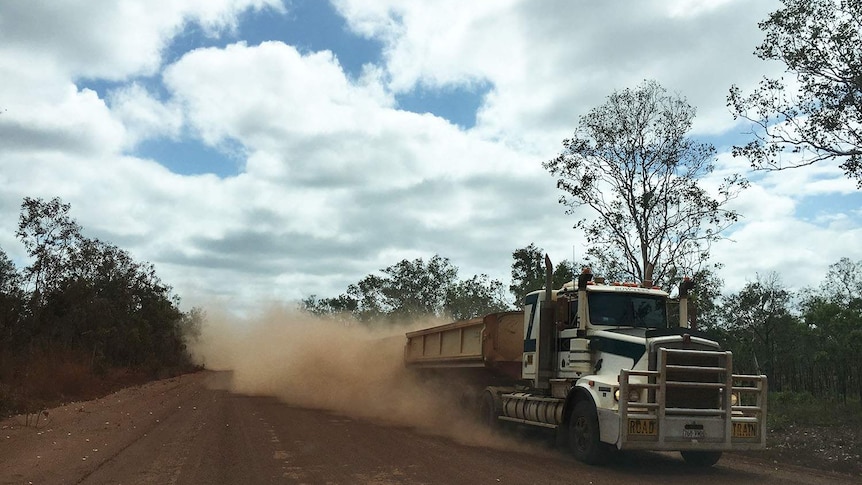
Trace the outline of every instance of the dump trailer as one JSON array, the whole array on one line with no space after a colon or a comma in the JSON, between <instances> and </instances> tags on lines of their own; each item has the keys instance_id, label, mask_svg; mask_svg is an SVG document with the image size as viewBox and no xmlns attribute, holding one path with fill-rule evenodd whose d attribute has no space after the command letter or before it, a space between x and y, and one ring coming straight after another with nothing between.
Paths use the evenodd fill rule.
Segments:
<instances>
[{"instance_id":1,"label":"dump trailer","mask_svg":"<svg viewBox=\"0 0 862 485\"><path fill-rule=\"evenodd\" d=\"M523 345L523 312L512 311L489 314L481 318L455 322L407 333L404 359L407 366L420 369L455 370L459 376L468 378L470 382L479 382L488 385L512 385L520 380Z\"/></svg>"},{"instance_id":2,"label":"dump trailer","mask_svg":"<svg viewBox=\"0 0 862 485\"><path fill-rule=\"evenodd\" d=\"M652 450L679 451L688 463L709 467L718 461L723 451L764 449L766 441L767 381L764 375L742 375L733 373L733 356L708 335L688 327L687 300L692 284L687 278L679 287L679 321L671 324L669 307L675 304L666 292L650 285L606 283L585 268L579 278L556 290L550 290L550 275L545 289L527 294L522 311L495 313L471 320L455 322L407 333L404 357L406 367L451 374L474 384L476 412L492 427L507 422L553 429L579 460L592 464L602 463L616 450Z\"/></svg>"}]
</instances>

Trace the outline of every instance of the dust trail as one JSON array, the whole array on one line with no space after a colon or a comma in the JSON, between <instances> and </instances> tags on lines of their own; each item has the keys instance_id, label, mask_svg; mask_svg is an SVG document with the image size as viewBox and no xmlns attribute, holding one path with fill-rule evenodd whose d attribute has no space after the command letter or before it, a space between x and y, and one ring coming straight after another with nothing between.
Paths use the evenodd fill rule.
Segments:
<instances>
[{"instance_id":1,"label":"dust trail","mask_svg":"<svg viewBox=\"0 0 862 485\"><path fill-rule=\"evenodd\" d=\"M427 433L446 436L464 444L509 449L516 448L513 440L505 439L481 426L473 418L471 410L459 408L460 388L449 381L442 385L423 381L403 367L404 332L409 330L402 326L381 328L318 318L296 311L273 307L257 317L242 321L223 316L208 316L200 343L192 348L196 358L210 369L230 369L234 372L230 391L245 394L273 396L293 405L329 410L343 415L414 428ZM426 322L426 326L446 322Z\"/></svg>"}]
</instances>

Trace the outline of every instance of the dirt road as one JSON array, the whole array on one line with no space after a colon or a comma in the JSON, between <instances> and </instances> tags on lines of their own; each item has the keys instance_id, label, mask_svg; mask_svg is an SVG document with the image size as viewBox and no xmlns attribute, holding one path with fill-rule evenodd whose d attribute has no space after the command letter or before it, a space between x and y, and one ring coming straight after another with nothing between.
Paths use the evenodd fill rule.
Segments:
<instances>
[{"instance_id":1,"label":"dirt road","mask_svg":"<svg viewBox=\"0 0 862 485\"><path fill-rule=\"evenodd\" d=\"M93 402L67 404L40 416L38 425L25 426L24 416L0 422L0 484L256 484L281 483L334 484L418 484L545 483L620 484L643 483L680 484L785 484L857 483L855 479L802 468L782 466L727 454L715 468L703 470L688 468L676 454L642 453L625 455L612 465L602 468L586 466L544 444L541 436L500 437L500 446L464 445L443 436L434 436L402 426L387 425L311 409L289 406L273 398L236 395L224 390L228 374L205 372L134 387Z\"/></svg>"}]
</instances>

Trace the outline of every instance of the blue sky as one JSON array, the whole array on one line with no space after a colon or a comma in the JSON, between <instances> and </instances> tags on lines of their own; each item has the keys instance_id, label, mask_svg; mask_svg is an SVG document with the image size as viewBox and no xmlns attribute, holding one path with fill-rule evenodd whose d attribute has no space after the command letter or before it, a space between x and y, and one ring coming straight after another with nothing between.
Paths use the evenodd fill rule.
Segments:
<instances>
[{"instance_id":1,"label":"blue sky","mask_svg":"<svg viewBox=\"0 0 862 485\"><path fill-rule=\"evenodd\" d=\"M289 2L289 12L279 12L269 9L246 11L239 15L235 29L216 36L195 25L191 25L170 41L163 54L164 62L169 63L177 60L191 50L202 48L222 48L231 43L244 42L252 46L271 41L281 42L295 47L301 53L328 51L333 53L347 76L355 79L361 76L364 65L381 63L383 46L382 42L353 33L330 3L322 1L296 0ZM188 175L211 173L220 177L235 176L243 171L243 152L238 143L226 143L220 147L208 146L195 137L194 133L185 133L180 137L166 137L143 141L128 152L132 156L156 160L177 174ZM463 129L473 128L483 96L491 89L488 83L474 83L441 87L421 85L395 96L396 108L417 113L430 113L445 119ZM78 87L96 90L103 98L109 96L111 89L122 87L124 83L108 82L98 79L84 79L77 82ZM138 78L147 88L164 99L169 97L158 75Z\"/></svg>"},{"instance_id":2,"label":"blue sky","mask_svg":"<svg viewBox=\"0 0 862 485\"><path fill-rule=\"evenodd\" d=\"M217 2L172 1L154 5L143 0L95 1L80 5L11 0L0 5L0 105L6 110L0 118L0 247L19 263L27 262L13 232L22 197L62 197L86 231L123 246L137 258L152 262L188 306L219 302L249 310L266 301L291 302L311 294L336 295L363 276L405 258L448 256L465 277L483 272L508 284L512 251L534 242L558 261L587 250L542 162L555 156L581 116L612 93L652 78L699 109L691 135L718 148L717 173L740 172L754 182L733 204L744 216L713 249L729 291L774 270L795 288L819 283L819 275L841 257L862 260L862 196L834 164L771 174L751 173L746 161L729 156L730 145L745 138L745 127L733 120L724 103L731 84L750 92L763 75L780 76L783 67L758 60L752 53L763 37L756 24L779 4L775 1L712 0L630 1L622 7L591 2L400 2L393 0L224 0Z\"/></svg>"}]
</instances>

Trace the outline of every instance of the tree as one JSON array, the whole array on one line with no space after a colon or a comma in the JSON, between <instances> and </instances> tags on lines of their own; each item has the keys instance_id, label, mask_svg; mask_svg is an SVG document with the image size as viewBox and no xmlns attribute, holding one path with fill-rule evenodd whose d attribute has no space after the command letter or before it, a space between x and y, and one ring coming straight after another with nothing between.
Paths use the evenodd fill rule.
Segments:
<instances>
[{"instance_id":1,"label":"tree","mask_svg":"<svg viewBox=\"0 0 862 485\"><path fill-rule=\"evenodd\" d=\"M763 277L758 276L757 281L746 284L740 292L723 298L722 318L726 335L734 352L734 364L745 372L765 373L770 379L770 389L781 391L788 378L786 370L793 366L786 359L798 360L802 354L794 347L805 341L801 337L806 328L791 311L791 294L784 286L775 272Z\"/></svg>"},{"instance_id":2,"label":"tree","mask_svg":"<svg viewBox=\"0 0 862 485\"><path fill-rule=\"evenodd\" d=\"M527 246L516 250L512 253L513 259L511 272L512 282L509 289L515 300L515 305L520 306L523 302L524 297L530 292L544 288L546 271L544 262L545 254L544 250L531 243ZM579 273L571 262L564 260L557 264L554 270L552 285L555 289L562 287L565 283L573 280L573 274Z\"/></svg>"},{"instance_id":3,"label":"tree","mask_svg":"<svg viewBox=\"0 0 862 485\"><path fill-rule=\"evenodd\" d=\"M463 320L506 310L509 308L505 298L503 283L497 280L491 279L487 274L475 275L470 279L457 282L447 288L445 308L445 312L454 320Z\"/></svg>"},{"instance_id":4,"label":"tree","mask_svg":"<svg viewBox=\"0 0 862 485\"><path fill-rule=\"evenodd\" d=\"M744 96L737 86L731 86L727 104L735 117L751 121L754 139L745 145L733 147L733 155L747 157L755 169L778 170L810 165L827 160L838 160L848 177L857 179L857 186L862 188L862 36L860 32L862 13L862 0L782 0L784 7L774 12L757 26L767 34L765 40L754 52L761 59L782 61L795 80L788 82L783 79L764 78L757 89L749 96Z\"/></svg>"},{"instance_id":5,"label":"tree","mask_svg":"<svg viewBox=\"0 0 862 485\"><path fill-rule=\"evenodd\" d=\"M113 245L83 236L79 225L70 217L70 206L57 198L47 201L40 199L24 198L17 233L33 262L23 273L34 289L29 297L30 312L22 317L22 342L50 349L86 352L93 364L103 368L113 366L147 366L154 370L188 364L188 354L184 348L183 331L194 327L182 325L197 318L194 313L187 318L178 308L179 300L157 276L153 265L136 261L125 251Z\"/></svg>"},{"instance_id":6,"label":"tree","mask_svg":"<svg viewBox=\"0 0 862 485\"><path fill-rule=\"evenodd\" d=\"M70 204L64 203L57 197L47 202L40 198L25 197L22 203L18 228L16 235L22 242L29 256L33 258L33 262L25 271L27 278L31 280L34 286L35 299L38 306L44 292L53 288L66 276L72 252L82 239L80 226L69 216Z\"/></svg>"},{"instance_id":7,"label":"tree","mask_svg":"<svg viewBox=\"0 0 862 485\"><path fill-rule=\"evenodd\" d=\"M715 150L711 145L697 142L686 136L691 127L696 110L681 97L669 95L656 81L646 81L638 87L611 94L605 103L582 116L572 139L563 140L564 149L559 156L543 164L558 180L556 185L566 193L559 200L573 215L582 205L592 210L596 218L579 220L575 227L585 231L591 259L610 273L624 275L631 280L661 282L673 274L693 274L708 260L710 243L720 238L719 234L737 220L738 214L725 206L748 183L737 175L726 178L718 188L715 198L698 185L699 180L712 173Z\"/></svg>"},{"instance_id":8,"label":"tree","mask_svg":"<svg viewBox=\"0 0 862 485\"><path fill-rule=\"evenodd\" d=\"M426 264L420 257L412 261L404 260L381 271L386 275L381 292L384 297L385 306L390 308L389 314L394 317L408 320L429 315L442 316L445 312L445 307L447 291L457 280L458 269L446 258L435 255Z\"/></svg>"},{"instance_id":9,"label":"tree","mask_svg":"<svg viewBox=\"0 0 862 485\"><path fill-rule=\"evenodd\" d=\"M0 348L11 341L23 317L24 297L21 276L16 268L5 252L0 247Z\"/></svg>"},{"instance_id":10,"label":"tree","mask_svg":"<svg viewBox=\"0 0 862 485\"><path fill-rule=\"evenodd\" d=\"M720 318L720 308L718 304L724 283L711 269L705 268L694 274L692 278L694 285L688 296L688 309L689 323L692 328L709 331L713 331L720 328L719 324ZM682 282L682 278L671 278L670 287ZM673 304L674 311L678 312L678 305Z\"/></svg>"},{"instance_id":11,"label":"tree","mask_svg":"<svg viewBox=\"0 0 862 485\"><path fill-rule=\"evenodd\" d=\"M462 319L472 318L487 313L505 309L506 305L501 296L503 284L484 275L477 275L465 281L458 280L458 269L446 258L436 255L426 262L421 257L411 261L403 260L382 270L383 275L370 274L354 284L349 285L346 292L334 298L320 298L314 295L304 299L300 306L306 311L319 316L350 313L359 321L366 322L380 319L401 322L405 322L429 316Z\"/></svg>"},{"instance_id":12,"label":"tree","mask_svg":"<svg viewBox=\"0 0 862 485\"><path fill-rule=\"evenodd\" d=\"M358 308L358 302L347 294L343 294L336 297L328 298L320 298L317 294L313 294L301 300L300 308L307 312L318 316L329 315L350 314L356 312Z\"/></svg>"},{"instance_id":13,"label":"tree","mask_svg":"<svg viewBox=\"0 0 862 485\"><path fill-rule=\"evenodd\" d=\"M515 250L512 254L513 258L511 273L512 282L509 289L515 299L516 304L522 302L526 294L532 291L542 288L545 283L544 252L541 248L536 247L532 242L529 245L523 248Z\"/></svg>"},{"instance_id":14,"label":"tree","mask_svg":"<svg viewBox=\"0 0 862 485\"><path fill-rule=\"evenodd\" d=\"M853 262L847 258L843 258L829 267L829 271L819 289L808 293L802 303L803 316L813 332L818 349L814 362L826 368L826 372L821 372L818 381L830 381L834 389L824 389L838 394L845 402L853 386L862 400L862 276L862 261Z\"/></svg>"}]
</instances>

